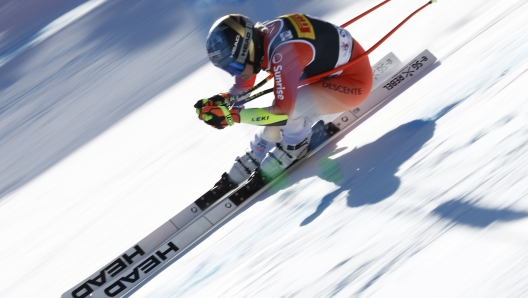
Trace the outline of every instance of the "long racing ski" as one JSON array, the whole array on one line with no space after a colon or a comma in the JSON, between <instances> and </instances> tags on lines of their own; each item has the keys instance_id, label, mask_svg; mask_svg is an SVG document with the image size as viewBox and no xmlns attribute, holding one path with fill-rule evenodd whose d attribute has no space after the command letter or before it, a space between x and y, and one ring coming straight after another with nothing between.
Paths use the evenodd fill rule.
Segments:
<instances>
[{"instance_id":1,"label":"long racing ski","mask_svg":"<svg viewBox=\"0 0 528 298\"><path fill-rule=\"evenodd\" d=\"M63 294L61 298L110 297L123 297L131 294L171 263L196 242L210 234L213 229L233 215L270 186L280 180L283 175L297 167L338 136L351 130L393 98L402 90L412 85L432 65L436 62L437 58L426 49L404 66L394 54L390 53L373 66L374 86L367 100L357 108L343 113L331 122L318 121L312 128L313 132L309 152L304 158L295 163L282 174L272 181L264 181L257 171L245 182L238 186L230 183L225 174L213 188L129 249L96 272Z\"/></svg>"}]
</instances>

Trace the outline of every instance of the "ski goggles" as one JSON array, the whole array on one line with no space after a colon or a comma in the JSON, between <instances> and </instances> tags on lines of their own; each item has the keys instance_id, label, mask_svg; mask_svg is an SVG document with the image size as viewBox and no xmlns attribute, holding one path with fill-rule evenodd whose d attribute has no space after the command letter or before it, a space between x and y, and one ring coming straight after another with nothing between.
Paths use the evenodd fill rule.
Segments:
<instances>
[{"instance_id":1,"label":"ski goggles","mask_svg":"<svg viewBox=\"0 0 528 298\"><path fill-rule=\"evenodd\" d=\"M234 61L221 68L226 71L230 74L234 76L237 76L241 74L245 68L245 64Z\"/></svg>"}]
</instances>

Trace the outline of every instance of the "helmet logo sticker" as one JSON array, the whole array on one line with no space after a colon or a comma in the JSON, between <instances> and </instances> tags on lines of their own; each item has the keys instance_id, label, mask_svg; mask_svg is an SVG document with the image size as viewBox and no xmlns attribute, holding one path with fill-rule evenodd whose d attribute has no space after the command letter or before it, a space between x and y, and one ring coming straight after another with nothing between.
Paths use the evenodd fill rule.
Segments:
<instances>
[{"instance_id":1,"label":"helmet logo sticker","mask_svg":"<svg viewBox=\"0 0 528 298\"><path fill-rule=\"evenodd\" d=\"M220 54L220 51L218 50L216 51L215 51L211 53L208 54L210 60L211 59L219 58Z\"/></svg>"},{"instance_id":2,"label":"helmet logo sticker","mask_svg":"<svg viewBox=\"0 0 528 298\"><path fill-rule=\"evenodd\" d=\"M247 51L249 47L249 43L251 38L251 33L247 32L246 34L246 38L244 39L243 46L241 51L242 51L241 55L244 56L248 55L247 54Z\"/></svg>"},{"instance_id":3,"label":"helmet logo sticker","mask_svg":"<svg viewBox=\"0 0 528 298\"><path fill-rule=\"evenodd\" d=\"M231 58L233 58L237 48L239 40L240 40L240 35L237 35L235 41L234 45L231 52Z\"/></svg>"}]
</instances>

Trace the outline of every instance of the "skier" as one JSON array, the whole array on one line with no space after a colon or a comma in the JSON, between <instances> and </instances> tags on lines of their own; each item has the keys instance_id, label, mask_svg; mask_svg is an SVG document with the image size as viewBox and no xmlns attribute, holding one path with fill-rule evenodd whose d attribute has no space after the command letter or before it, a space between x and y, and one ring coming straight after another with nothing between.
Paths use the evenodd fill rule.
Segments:
<instances>
[{"instance_id":1,"label":"skier","mask_svg":"<svg viewBox=\"0 0 528 298\"><path fill-rule=\"evenodd\" d=\"M198 101L194 106L200 119L219 130L236 123L246 123L261 126L256 132L248 150L236 159L228 174L230 180L234 183L238 184L248 178L252 172L258 169L264 178L274 178L294 162L306 155L311 135L312 116L337 114L358 106L369 96L373 81L373 77L368 57L341 71L337 72L324 80L299 87L299 81L333 69L350 61L365 52L360 44L352 38L348 31L325 21L302 14L290 14L267 22L254 24L245 15L231 14L218 19L213 25L209 32L206 43L209 58L214 65L226 71L235 78L235 83L228 92L215 95ZM225 99L253 87L257 75L262 69L272 73L274 80L273 93L275 97L272 105L268 107L247 109L237 108L228 109L221 104Z\"/></svg>"}]
</instances>

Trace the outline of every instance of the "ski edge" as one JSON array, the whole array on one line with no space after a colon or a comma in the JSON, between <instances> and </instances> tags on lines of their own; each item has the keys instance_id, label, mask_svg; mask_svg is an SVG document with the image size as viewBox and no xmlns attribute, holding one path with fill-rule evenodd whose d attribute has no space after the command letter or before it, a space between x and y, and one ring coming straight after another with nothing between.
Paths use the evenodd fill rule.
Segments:
<instances>
[{"instance_id":1,"label":"ski edge","mask_svg":"<svg viewBox=\"0 0 528 298\"><path fill-rule=\"evenodd\" d=\"M123 297L127 297L136 291L157 274L169 266L191 247L208 235L227 220L265 191L280 181L280 179L298 167L303 163L296 163L274 179L260 188L248 198L237 204L233 202L230 197L246 185L245 184L240 186L226 195L206 210L204 212L203 216L197 218L182 230L187 230L199 233L196 238L182 248L174 251L176 253L171 257L163 261L149 272L144 272L145 276L140 276L136 283L127 287L119 296L115 295L104 295L100 289L94 293L93 298ZM308 153L302 160L308 159L340 135L356 127L354 124L360 123L371 115L381 106L398 94L398 91L411 82L415 82L414 77L419 77L420 74L436 62L436 57L426 50L419 55L404 66L372 92L373 98L378 97L379 102L375 103L368 100L357 108L342 114L351 113L354 115L355 119L345 125L331 137L320 145ZM168 252L172 247L176 247L180 239L175 239L180 235L178 234L169 239L161 246L157 252L151 253L149 257L135 268L140 268L142 264L150 266L158 263L149 260L152 256L156 255L160 256L159 252ZM423 64L419 69L413 70L413 65L422 60L425 56L427 64ZM123 277L119 277L115 283L106 288L109 289L113 285L116 287L126 286L119 280ZM335 119L332 123L340 123L341 119ZM246 182L250 181L255 176L251 176ZM406 77L401 77L403 72ZM206 215L215 215L210 217ZM212 221L212 217L216 219Z\"/></svg>"},{"instance_id":2,"label":"ski edge","mask_svg":"<svg viewBox=\"0 0 528 298\"><path fill-rule=\"evenodd\" d=\"M262 187L249 198L237 205L229 199L241 186L229 192L220 199L206 209L202 209L193 203L145 237L118 257L83 281L63 294L60 298L109 297L121 297L133 291L142 285L153 274L163 268L197 242L225 221L233 214L281 179L285 175L297 168L302 163L296 163L286 171ZM409 83L405 82L386 92L386 96L370 107L364 103L354 110L344 112L332 122L340 129L334 135L312 150L308 154L304 159L308 159L337 137L345 132L371 114L374 110L385 102L401 88ZM389 70L402 64L392 52L388 54L373 66L373 72L377 67L377 76L381 78L389 77L377 86L371 94L382 88L395 77L417 60L421 56L431 57L433 61L421 70L426 69L437 60L427 49L394 74L388 75ZM130 272L126 274L131 267L135 267L133 273L142 268L148 270L147 274L138 280L131 286L126 288L123 293L119 292L112 296L102 293L104 289L109 288L109 284L115 280L119 281L124 276L130 276ZM196 238L180 249L171 240L186 231L194 230L192 234L200 233ZM153 261L152 255L164 256L163 264ZM166 257L172 250L177 253L173 256ZM183 235L183 239L192 235ZM182 213L187 210L192 213ZM385 69L387 65L392 66ZM97 288L92 290L92 286Z\"/></svg>"}]
</instances>

